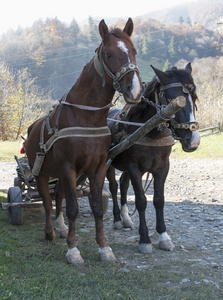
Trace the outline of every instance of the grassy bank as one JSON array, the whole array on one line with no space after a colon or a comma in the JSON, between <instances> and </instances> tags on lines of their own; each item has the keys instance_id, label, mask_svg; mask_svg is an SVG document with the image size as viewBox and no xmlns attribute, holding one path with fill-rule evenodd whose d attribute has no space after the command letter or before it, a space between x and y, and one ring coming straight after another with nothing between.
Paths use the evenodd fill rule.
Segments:
<instances>
[{"instance_id":1,"label":"grassy bank","mask_svg":"<svg viewBox=\"0 0 223 300\"><path fill-rule=\"evenodd\" d=\"M180 142L177 142L173 147L172 154L171 154L173 157L182 158L223 158L223 134L214 134L216 135L205 136L201 137L201 142L197 150L191 153L185 153L182 149Z\"/></svg>"},{"instance_id":2,"label":"grassy bank","mask_svg":"<svg viewBox=\"0 0 223 300\"><path fill-rule=\"evenodd\" d=\"M22 157L21 156L19 152L19 146L21 142L21 140L17 140L19 141L8 141L0 142L0 161L13 161L14 159L14 155L17 155L18 157Z\"/></svg>"},{"instance_id":3,"label":"grassy bank","mask_svg":"<svg viewBox=\"0 0 223 300\"><path fill-rule=\"evenodd\" d=\"M201 138L201 143L199 147L196 151L191 153L187 153L183 152L182 148L180 143L178 141L173 147L172 153L171 155L175 157L184 158L223 158L223 134L214 134L216 135L205 136ZM19 146L21 142L20 140L18 141L10 141L0 142L0 161L13 161L14 159L14 155L21 156L19 153Z\"/></svg>"},{"instance_id":4,"label":"grassy bank","mask_svg":"<svg viewBox=\"0 0 223 300\"><path fill-rule=\"evenodd\" d=\"M176 250L180 259L172 252L165 252L157 249L156 244L154 252L150 255L145 255L137 251L137 243L131 243L127 245L118 239L119 232L115 231L108 232L113 223L111 217L105 216L106 234L110 245L119 261L115 263L103 263L99 261L97 254L98 247L95 241L95 233L94 226L90 227L89 222L93 217L78 217L76 228L78 240L78 247L86 263L80 266L67 265L65 257L67 246L66 241L58 237L52 242L45 241L43 230L45 222L44 214L42 209L25 209L23 226L11 226L8 221L7 211L0 209L0 299L9 299L13 300L22 299L40 300L45 299L83 300L87 299L91 300L145 300L178 300L223 299L222 290L214 285L213 273L219 271L210 265L200 263L202 256L202 251L196 243L185 251L178 246ZM193 153L186 153L182 152L180 144L175 144L172 155L178 157L203 158L212 157L223 158L222 148L223 142L222 134L202 138L200 149ZM1 160L7 161L13 160L14 154L18 154L19 142L1 142L0 146ZM137 267L133 267L130 263L126 264L125 260L132 261L139 261ZM6 202L6 195L0 192L0 202ZM126 231L125 239L131 238L132 232L128 236ZM193 261L189 261L192 257ZM207 285L207 277L209 280Z\"/></svg>"},{"instance_id":5,"label":"grassy bank","mask_svg":"<svg viewBox=\"0 0 223 300\"><path fill-rule=\"evenodd\" d=\"M67 265L65 257L67 249L66 241L58 237L52 242L45 241L43 232L44 224L44 215L41 210L30 209L24 215L24 223L20 226L9 225L6 211L0 210L0 289L0 299L28 299L41 300L45 299L64 300L114 300L121 299L148 300L152 299L178 300L222 299L222 292L212 284L205 284L204 279L210 277L211 267L199 265L194 269L188 261L188 257L199 261L201 253L194 244L189 254L182 252L179 259L175 257L174 252L169 253L157 249L150 255L145 255L137 251L137 244L126 244L114 237L120 232L114 231L110 234L110 245L119 261L115 263L100 262L97 253L98 247L94 241L95 235L94 226L88 226L89 219L78 217L76 230L78 238L78 247L86 261L82 266ZM125 263L121 260L138 261L137 268ZM107 217L104 221L110 223L111 219ZM188 283L182 284L182 280L186 278ZM178 248L177 253L182 251ZM162 264L158 262L162 259Z\"/></svg>"}]
</instances>

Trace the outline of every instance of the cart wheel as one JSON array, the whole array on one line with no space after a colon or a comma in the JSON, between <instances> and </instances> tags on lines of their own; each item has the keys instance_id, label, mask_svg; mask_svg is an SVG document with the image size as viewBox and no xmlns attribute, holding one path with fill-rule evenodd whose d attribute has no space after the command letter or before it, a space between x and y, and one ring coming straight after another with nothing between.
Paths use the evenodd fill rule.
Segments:
<instances>
[{"instance_id":1,"label":"cart wheel","mask_svg":"<svg viewBox=\"0 0 223 300\"><path fill-rule=\"evenodd\" d=\"M18 186L21 190L22 186L22 182L19 177L15 177L14 180L14 186Z\"/></svg>"},{"instance_id":2,"label":"cart wheel","mask_svg":"<svg viewBox=\"0 0 223 300\"><path fill-rule=\"evenodd\" d=\"M25 210L21 207L14 207L12 206L8 208L9 223L13 225L21 225L23 222L23 210ZM8 203L22 203L23 200L20 188L17 186L13 186L15 187L10 187L8 191Z\"/></svg>"}]
</instances>

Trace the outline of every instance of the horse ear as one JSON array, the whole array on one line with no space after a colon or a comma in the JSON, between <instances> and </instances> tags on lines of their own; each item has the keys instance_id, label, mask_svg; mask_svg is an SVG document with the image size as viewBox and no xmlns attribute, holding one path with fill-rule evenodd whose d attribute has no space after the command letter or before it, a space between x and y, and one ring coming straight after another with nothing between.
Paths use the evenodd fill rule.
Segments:
<instances>
[{"instance_id":1,"label":"horse ear","mask_svg":"<svg viewBox=\"0 0 223 300\"><path fill-rule=\"evenodd\" d=\"M160 70L157 69L151 65L151 67L162 84L166 84L169 78L169 76L165 73Z\"/></svg>"},{"instance_id":2,"label":"horse ear","mask_svg":"<svg viewBox=\"0 0 223 300\"><path fill-rule=\"evenodd\" d=\"M189 73L193 73L192 72L191 62L190 62L186 65L185 70L188 71Z\"/></svg>"},{"instance_id":3,"label":"horse ear","mask_svg":"<svg viewBox=\"0 0 223 300\"><path fill-rule=\"evenodd\" d=\"M133 22L131 18L129 18L127 22L123 31L129 35L130 37L132 35L133 29L134 27Z\"/></svg>"},{"instance_id":4,"label":"horse ear","mask_svg":"<svg viewBox=\"0 0 223 300\"><path fill-rule=\"evenodd\" d=\"M109 32L108 28L104 20L105 19L102 19L99 24L99 32L102 39L103 40L106 38Z\"/></svg>"}]
</instances>

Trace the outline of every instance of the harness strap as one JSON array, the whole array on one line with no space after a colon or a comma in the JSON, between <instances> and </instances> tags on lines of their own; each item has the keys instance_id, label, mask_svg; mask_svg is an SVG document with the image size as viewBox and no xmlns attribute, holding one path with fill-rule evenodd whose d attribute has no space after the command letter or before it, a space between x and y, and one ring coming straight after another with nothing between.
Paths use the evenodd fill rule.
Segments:
<instances>
[{"instance_id":1,"label":"harness strap","mask_svg":"<svg viewBox=\"0 0 223 300\"><path fill-rule=\"evenodd\" d=\"M105 74L104 70L113 80L113 88L119 92L121 92L121 87L119 81L128 73L133 71L139 73L139 71L138 67L135 63L131 62L124 65L120 68L116 74L113 74L109 69L104 62L103 57L103 48L101 45L99 52L99 58L97 52L94 57L94 66L99 75L102 77L102 85L104 88L105 84Z\"/></svg>"},{"instance_id":2,"label":"harness strap","mask_svg":"<svg viewBox=\"0 0 223 300\"><path fill-rule=\"evenodd\" d=\"M55 132L53 136L49 138L49 140L44 144L45 143L40 143L40 148L46 153L50 150L54 143L60 139L64 138L73 137L101 137L111 135L110 131L107 126L95 128L87 127L72 127L64 128L60 130ZM45 125L43 121L41 132L42 134L42 129ZM41 140L43 140L43 137L41 137Z\"/></svg>"},{"instance_id":3,"label":"harness strap","mask_svg":"<svg viewBox=\"0 0 223 300\"><path fill-rule=\"evenodd\" d=\"M145 137L144 137L139 140L135 142L135 144L145 146L160 147L167 146L171 146L175 144L175 141L171 134L170 136L165 137L158 139L153 139Z\"/></svg>"},{"instance_id":4,"label":"harness strap","mask_svg":"<svg viewBox=\"0 0 223 300\"><path fill-rule=\"evenodd\" d=\"M156 147L173 146L175 143L175 141L172 135L168 135L168 136L156 139L153 139L146 137L145 136L136 141L134 144L137 145L143 146ZM123 135L121 140L120 142L130 136L130 134L127 134Z\"/></svg>"},{"instance_id":5,"label":"harness strap","mask_svg":"<svg viewBox=\"0 0 223 300\"><path fill-rule=\"evenodd\" d=\"M144 125L146 123L142 123L132 122L124 121L117 119L115 119L107 118L107 120L119 123L121 123L129 125L140 126L140 127Z\"/></svg>"},{"instance_id":6,"label":"harness strap","mask_svg":"<svg viewBox=\"0 0 223 300\"><path fill-rule=\"evenodd\" d=\"M80 109L92 111L96 111L110 108L114 105L111 103L110 103L107 105L103 107L95 107L82 105L69 103L70 102L62 101L64 102L60 102L63 104L74 107Z\"/></svg>"}]
</instances>

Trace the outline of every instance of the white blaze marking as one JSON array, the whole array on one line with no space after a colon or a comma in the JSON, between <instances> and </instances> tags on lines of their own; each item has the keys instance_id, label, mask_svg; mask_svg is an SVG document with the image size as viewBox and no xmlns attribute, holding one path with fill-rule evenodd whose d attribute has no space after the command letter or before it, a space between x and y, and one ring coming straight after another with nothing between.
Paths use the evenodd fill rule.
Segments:
<instances>
[{"instance_id":1,"label":"white blaze marking","mask_svg":"<svg viewBox=\"0 0 223 300\"><path fill-rule=\"evenodd\" d=\"M140 93L141 89L141 87L139 79L136 72L134 72L134 74L132 82L132 88L131 92L133 96L134 99L136 99ZM123 41L119 41L118 40L117 45L124 53L126 53L128 59L128 63L130 63L129 54L128 49Z\"/></svg>"},{"instance_id":2,"label":"white blaze marking","mask_svg":"<svg viewBox=\"0 0 223 300\"><path fill-rule=\"evenodd\" d=\"M128 58L128 62L130 62L130 60L128 54L128 49L123 41L119 41L118 40L117 45L123 52L127 54Z\"/></svg>"},{"instance_id":3,"label":"white blaze marking","mask_svg":"<svg viewBox=\"0 0 223 300\"><path fill-rule=\"evenodd\" d=\"M192 136L191 147L193 148L197 148L199 146L200 142L200 135L198 130L197 130L193 132L192 131Z\"/></svg>"},{"instance_id":4,"label":"white blaze marking","mask_svg":"<svg viewBox=\"0 0 223 300\"><path fill-rule=\"evenodd\" d=\"M190 115L189 122L195 122L195 119L193 111L193 105L191 95L188 96L188 97L191 108L191 109Z\"/></svg>"},{"instance_id":5,"label":"white blaze marking","mask_svg":"<svg viewBox=\"0 0 223 300\"><path fill-rule=\"evenodd\" d=\"M132 87L133 87L131 91L134 99L136 99L139 94L140 94L141 88L140 82L138 77L136 73L135 71L132 83Z\"/></svg>"},{"instance_id":6,"label":"white blaze marking","mask_svg":"<svg viewBox=\"0 0 223 300\"><path fill-rule=\"evenodd\" d=\"M194 147L198 147L200 143L200 135L198 131L198 130L192 132L191 147L194 148ZM195 119L193 111L193 107L191 95L189 95L188 98L189 98L189 102L191 106L191 109L189 122L195 122Z\"/></svg>"}]
</instances>

